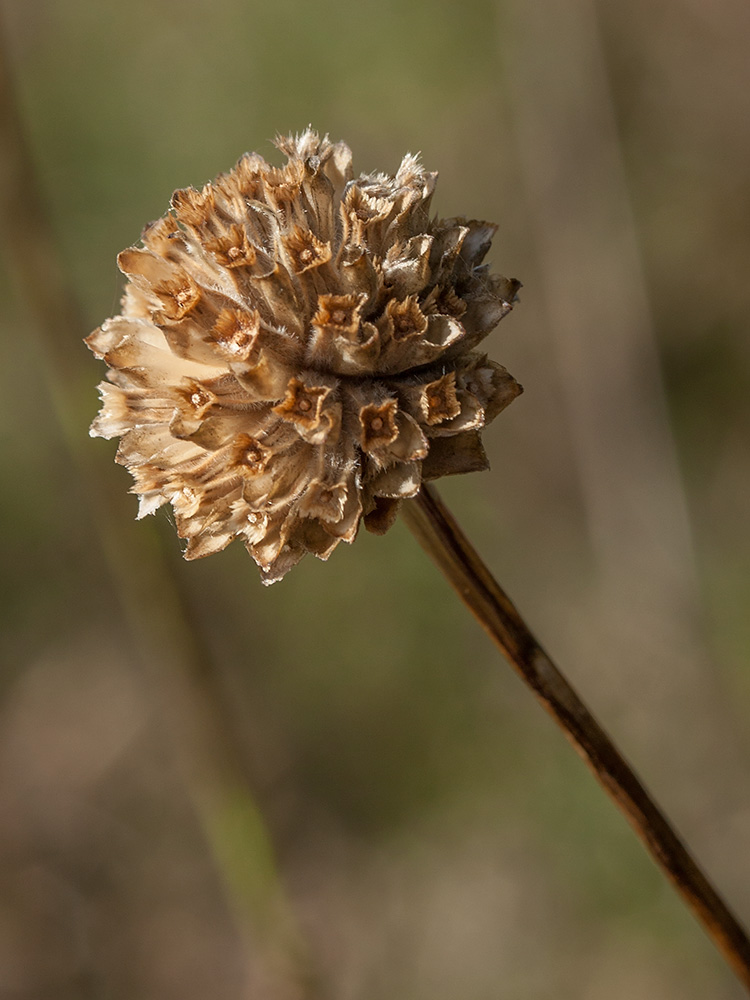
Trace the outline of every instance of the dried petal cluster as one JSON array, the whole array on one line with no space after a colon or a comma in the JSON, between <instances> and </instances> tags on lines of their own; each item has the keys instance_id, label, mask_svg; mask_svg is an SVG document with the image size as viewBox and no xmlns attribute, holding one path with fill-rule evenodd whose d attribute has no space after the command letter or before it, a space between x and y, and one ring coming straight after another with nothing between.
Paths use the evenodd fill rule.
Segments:
<instances>
[{"instance_id":1,"label":"dried petal cluster","mask_svg":"<svg viewBox=\"0 0 750 1000\"><path fill-rule=\"evenodd\" d=\"M268 584L280 578L309 551L325 560L340 541L353 541L360 522L379 534L393 524L401 500L417 494L421 481L487 467L479 430L522 390L508 373L475 348L510 309L520 283L490 274L482 262L497 227L486 222L430 218L429 207L438 175L424 171L416 156L406 155L394 177L376 172L353 179L350 148L309 131L276 141L289 160L281 169L250 153L204 188L175 191L170 212L144 230L141 246L122 251L117 262L128 278L120 315L108 319L86 342L109 367L92 435L121 438L117 459L133 474L141 518L169 501L189 559L221 550L235 537L243 540Z\"/></svg>"}]
</instances>

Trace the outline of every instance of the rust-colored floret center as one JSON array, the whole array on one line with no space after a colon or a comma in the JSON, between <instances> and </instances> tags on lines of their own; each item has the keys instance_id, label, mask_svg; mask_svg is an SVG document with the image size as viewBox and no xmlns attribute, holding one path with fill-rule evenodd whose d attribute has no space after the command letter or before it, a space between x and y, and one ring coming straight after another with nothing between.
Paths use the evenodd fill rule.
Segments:
<instances>
[{"instance_id":1,"label":"rust-colored floret center","mask_svg":"<svg viewBox=\"0 0 750 1000\"><path fill-rule=\"evenodd\" d=\"M271 456L272 452L259 441L248 434L238 434L234 440L234 463L247 473L258 474L264 471Z\"/></svg>"},{"instance_id":2,"label":"rust-colored floret center","mask_svg":"<svg viewBox=\"0 0 750 1000\"><path fill-rule=\"evenodd\" d=\"M328 330L335 336L355 340L360 326L360 311L362 304L360 297L353 295L339 295L323 294L318 297L318 307L312 321L313 326L323 330Z\"/></svg>"},{"instance_id":3,"label":"rust-colored floret center","mask_svg":"<svg viewBox=\"0 0 750 1000\"><path fill-rule=\"evenodd\" d=\"M373 451L393 443L398 436L398 428L396 424L396 416L398 405L395 400L389 400L380 405L368 405L362 408L360 415L361 425L361 446L366 451Z\"/></svg>"},{"instance_id":4,"label":"rust-colored floret center","mask_svg":"<svg viewBox=\"0 0 750 1000\"><path fill-rule=\"evenodd\" d=\"M393 336L396 341L404 340L410 337L424 334L428 325L428 321L418 304L416 297L412 296L403 301L392 300L387 307L387 312L393 325Z\"/></svg>"},{"instance_id":5,"label":"rust-colored floret center","mask_svg":"<svg viewBox=\"0 0 750 1000\"><path fill-rule=\"evenodd\" d=\"M309 429L314 428L319 422L323 403L331 391L328 387L310 387L295 378L290 381L286 396L282 403L274 407L274 412L286 420L294 423L298 423Z\"/></svg>"}]
</instances>

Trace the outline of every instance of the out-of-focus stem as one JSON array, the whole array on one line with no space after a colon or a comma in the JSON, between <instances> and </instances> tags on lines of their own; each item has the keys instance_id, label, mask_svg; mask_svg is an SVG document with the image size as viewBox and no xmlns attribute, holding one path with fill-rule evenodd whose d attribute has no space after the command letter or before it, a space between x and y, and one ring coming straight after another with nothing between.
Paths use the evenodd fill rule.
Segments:
<instances>
[{"instance_id":1,"label":"out-of-focus stem","mask_svg":"<svg viewBox=\"0 0 750 1000\"><path fill-rule=\"evenodd\" d=\"M62 264L18 110L0 18L0 233L11 275L20 292L30 325L40 340L40 360L58 422L83 494L90 520L113 585L151 683L160 696L160 707L184 785L204 834L235 917L247 933L249 948L264 959L248 961L248 994L299 1000L314 993L304 948L296 930L276 867L270 838L249 785L245 765L222 704L210 658L153 532L133 529L120 513L121 498L110 494L94 462L94 452L77 411L82 367L75 359L87 326Z\"/></svg>"},{"instance_id":2,"label":"out-of-focus stem","mask_svg":"<svg viewBox=\"0 0 750 1000\"><path fill-rule=\"evenodd\" d=\"M412 532L510 663L549 712L607 792L627 818L655 861L672 883L746 988L750 991L750 941L742 926L697 864L646 789L582 700L538 643L509 598L500 587L433 488L423 485L418 496L403 506L404 517Z\"/></svg>"}]
</instances>

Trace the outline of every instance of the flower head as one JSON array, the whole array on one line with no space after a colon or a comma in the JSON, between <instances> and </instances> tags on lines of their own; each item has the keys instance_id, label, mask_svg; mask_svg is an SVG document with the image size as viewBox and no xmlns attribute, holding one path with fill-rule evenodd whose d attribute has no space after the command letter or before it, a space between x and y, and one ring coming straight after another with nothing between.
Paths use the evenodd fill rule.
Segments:
<instances>
[{"instance_id":1,"label":"flower head","mask_svg":"<svg viewBox=\"0 0 750 1000\"><path fill-rule=\"evenodd\" d=\"M91 435L122 438L116 457L133 475L141 517L170 502L189 560L223 549L233 538L242 538L267 584L279 579L309 551L325 560L340 541L352 542L360 524L381 534L394 522L401 500L415 495L424 479L487 468L479 431L522 390L507 372L475 348L510 309L520 283L494 275L482 264L496 227L487 222L430 218L429 207L437 177L408 154L394 176L378 173L353 178L350 148L309 131L276 141L288 160L279 170L254 153L201 189L176 190L169 213L144 229L141 246L122 251L117 263L128 278L121 311L86 338L88 346L110 366Z\"/></svg>"}]
</instances>

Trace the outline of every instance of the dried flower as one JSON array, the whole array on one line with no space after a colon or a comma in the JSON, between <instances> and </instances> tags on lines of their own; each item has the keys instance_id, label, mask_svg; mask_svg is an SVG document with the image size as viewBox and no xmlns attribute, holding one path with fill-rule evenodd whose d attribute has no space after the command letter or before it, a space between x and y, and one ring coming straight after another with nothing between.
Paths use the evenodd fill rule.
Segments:
<instances>
[{"instance_id":1,"label":"dried flower","mask_svg":"<svg viewBox=\"0 0 750 1000\"><path fill-rule=\"evenodd\" d=\"M309 551L325 560L340 541L352 542L362 519L368 529L382 534L394 522L401 500L416 495L422 481L488 467L479 431L522 390L507 371L474 349L510 309L520 283L493 275L481 264L497 227L461 218L430 220L429 207L437 177L408 154L394 176L378 173L352 178L350 148L310 132L276 140L289 162L278 170L253 153L199 191L191 188L174 192L169 213L143 230L142 247L123 250L117 261L128 279L120 313L87 337L88 346L110 366L91 435L122 438L116 458L133 474L141 518L169 501L189 560L223 549L233 538L242 538L268 584L279 579Z\"/></svg>"}]
</instances>

